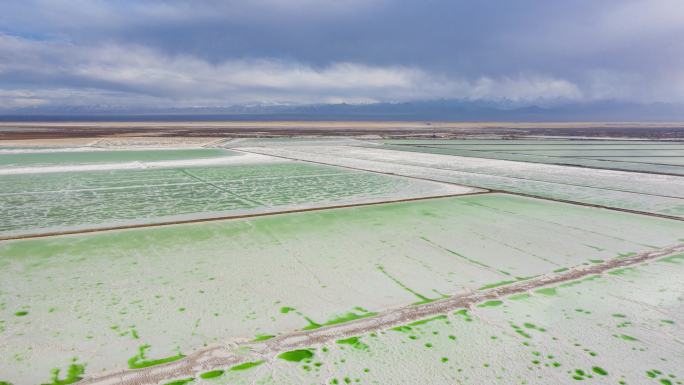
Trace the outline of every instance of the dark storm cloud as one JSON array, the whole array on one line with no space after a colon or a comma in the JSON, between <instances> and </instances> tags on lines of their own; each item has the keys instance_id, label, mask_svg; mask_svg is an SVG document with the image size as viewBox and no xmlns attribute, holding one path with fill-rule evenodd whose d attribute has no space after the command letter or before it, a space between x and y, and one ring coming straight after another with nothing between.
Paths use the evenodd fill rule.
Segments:
<instances>
[{"instance_id":1,"label":"dark storm cloud","mask_svg":"<svg viewBox=\"0 0 684 385\"><path fill-rule=\"evenodd\" d=\"M269 102L299 103L348 101L361 102L448 98L542 102L614 99L637 101L684 101L684 4L679 0L566 1L352 0L260 0L198 1L6 0L0 7L0 101L7 105L77 103L88 94L92 103L125 103L126 98L150 105L216 105Z\"/></svg>"}]
</instances>

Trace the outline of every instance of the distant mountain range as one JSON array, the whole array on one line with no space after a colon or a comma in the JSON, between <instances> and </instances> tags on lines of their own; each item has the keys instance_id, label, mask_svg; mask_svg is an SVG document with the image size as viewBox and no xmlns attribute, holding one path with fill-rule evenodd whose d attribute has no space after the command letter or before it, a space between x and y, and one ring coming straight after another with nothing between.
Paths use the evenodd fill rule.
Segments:
<instances>
[{"instance_id":1,"label":"distant mountain range","mask_svg":"<svg viewBox=\"0 0 684 385\"><path fill-rule=\"evenodd\" d=\"M647 104L608 101L597 102L554 104L545 106L523 105L507 102L462 101L458 100L434 100L401 103L347 104L277 105L245 105L222 107L144 108L126 108L114 106L95 106L35 107L0 111L0 121L94 120L99 121L171 121L194 120L204 121L221 120L386 120L409 121L421 120L440 121L641 121L649 122L668 121L684 121L684 104L659 103Z\"/></svg>"}]
</instances>

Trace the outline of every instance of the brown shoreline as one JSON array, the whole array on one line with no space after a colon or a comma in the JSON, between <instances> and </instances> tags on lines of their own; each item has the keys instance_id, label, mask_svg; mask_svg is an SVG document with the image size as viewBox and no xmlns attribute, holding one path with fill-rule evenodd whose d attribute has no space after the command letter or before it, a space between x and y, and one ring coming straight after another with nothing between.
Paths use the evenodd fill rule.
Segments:
<instances>
[{"instance_id":1,"label":"brown shoreline","mask_svg":"<svg viewBox=\"0 0 684 385\"><path fill-rule=\"evenodd\" d=\"M470 122L386 121L278 121L148 122L20 122L0 122L0 140L18 140L72 138L98 138L110 136L194 137L198 136L211 137L273 137L328 136L360 137L372 135L401 138L454 138L492 135L504 138L511 138L537 136L550 136L667 139L684 140L684 122L645 123L641 122Z\"/></svg>"}]
</instances>

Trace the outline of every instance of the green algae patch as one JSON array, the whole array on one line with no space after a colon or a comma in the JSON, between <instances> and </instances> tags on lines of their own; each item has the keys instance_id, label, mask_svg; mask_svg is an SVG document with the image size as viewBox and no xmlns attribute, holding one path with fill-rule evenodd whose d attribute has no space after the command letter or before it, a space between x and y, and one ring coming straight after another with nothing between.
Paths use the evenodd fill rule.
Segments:
<instances>
[{"instance_id":1,"label":"green algae patch","mask_svg":"<svg viewBox=\"0 0 684 385\"><path fill-rule=\"evenodd\" d=\"M14 314L14 315L18 317L22 317L28 315L28 311L19 311Z\"/></svg>"},{"instance_id":2,"label":"green algae patch","mask_svg":"<svg viewBox=\"0 0 684 385\"><path fill-rule=\"evenodd\" d=\"M632 336L624 334L620 334L615 336L624 340L632 342L636 341L640 341L638 339Z\"/></svg>"},{"instance_id":3,"label":"green algae patch","mask_svg":"<svg viewBox=\"0 0 684 385\"><path fill-rule=\"evenodd\" d=\"M602 368L597 366L593 366L595 367L592 367L592 371L595 373L603 376L607 376L608 374L608 372Z\"/></svg>"},{"instance_id":4,"label":"green algae patch","mask_svg":"<svg viewBox=\"0 0 684 385\"><path fill-rule=\"evenodd\" d=\"M429 298L424 300L412 303L410 304L413 306L421 305L424 304L431 303L437 300L438 299L431 299Z\"/></svg>"},{"instance_id":5,"label":"green algae patch","mask_svg":"<svg viewBox=\"0 0 684 385\"><path fill-rule=\"evenodd\" d=\"M525 322L523 325L525 328L530 329L536 330L542 332L546 332L546 329L542 327L540 327L534 324L529 322Z\"/></svg>"},{"instance_id":6,"label":"green algae patch","mask_svg":"<svg viewBox=\"0 0 684 385\"><path fill-rule=\"evenodd\" d=\"M682 262L684 262L684 253L680 253L682 254L678 254L658 259L657 262L662 262L667 263L678 264Z\"/></svg>"},{"instance_id":7,"label":"green algae patch","mask_svg":"<svg viewBox=\"0 0 684 385\"><path fill-rule=\"evenodd\" d=\"M417 326L422 325L438 320L446 320L448 316L444 315L440 315L433 317L422 320L420 320L410 323L409 326Z\"/></svg>"},{"instance_id":8,"label":"green algae patch","mask_svg":"<svg viewBox=\"0 0 684 385\"><path fill-rule=\"evenodd\" d=\"M224 371L222 370L215 370L211 371L200 374L200 378L205 379L209 379L218 377L224 374Z\"/></svg>"},{"instance_id":9,"label":"green algae patch","mask_svg":"<svg viewBox=\"0 0 684 385\"><path fill-rule=\"evenodd\" d=\"M528 333L526 332L519 326L514 324L511 324L511 326L517 334L522 335L520 336L530 339L533 337Z\"/></svg>"},{"instance_id":10,"label":"green algae patch","mask_svg":"<svg viewBox=\"0 0 684 385\"><path fill-rule=\"evenodd\" d=\"M332 319L322 324L311 324L302 330L309 330L319 328L324 326L328 326L333 325L344 323L359 319L370 317L377 315L377 312L368 312L361 314L351 312L347 313Z\"/></svg>"},{"instance_id":11,"label":"green algae patch","mask_svg":"<svg viewBox=\"0 0 684 385\"><path fill-rule=\"evenodd\" d=\"M592 376L588 373L581 369L577 369L573 372L571 372L573 380L574 379L580 381L584 380L586 378L591 378Z\"/></svg>"},{"instance_id":12,"label":"green algae patch","mask_svg":"<svg viewBox=\"0 0 684 385\"><path fill-rule=\"evenodd\" d=\"M140 345L138 354L132 357L128 360L128 364L130 369L137 369L149 367L167 363L176 361L185 357L182 353L174 356L167 357L158 359L148 360L145 353L151 346L148 344Z\"/></svg>"},{"instance_id":13,"label":"green algae patch","mask_svg":"<svg viewBox=\"0 0 684 385\"><path fill-rule=\"evenodd\" d=\"M311 318L304 314L300 311L293 307L289 307L285 306L287 307L281 307L280 309L280 313L285 314L292 312L302 317L308 324L307 326L302 329L304 330L310 330L319 328L324 326L316 322Z\"/></svg>"},{"instance_id":14,"label":"green algae patch","mask_svg":"<svg viewBox=\"0 0 684 385\"><path fill-rule=\"evenodd\" d=\"M76 363L76 360L73 360L72 364L68 365L66 376L62 379L59 377L61 370L57 368L51 370L52 377L51 378L51 383L41 385L67 385L75 383L81 380L85 372L85 365Z\"/></svg>"},{"instance_id":15,"label":"green algae patch","mask_svg":"<svg viewBox=\"0 0 684 385\"><path fill-rule=\"evenodd\" d=\"M405 326L399 326L391 328L390 330L401 332L405 332L407 333L413 330L412 329L410 326L403 325Z\"/></svg>"},{"instance_id":16,"label":"green algae patch","mask_svg":"<svg viewBox=\"0 0 684 385\"><path fill-rule=\"evenodd\" d=\"M508 299L513 300L522 300L526 299L531 298L531 295L528 293L520 293L522 294L518 294L508 297Z\"/></svg>"},{"instance_id":17,"label":"green algae patch","mask_svg":"<svg viewBox=\"0 0 684 385\"><path fill-rule=\"evenodd\" d=\"M164 384L165 385L184 385L194 381L194 378L184 378L186 379L182 379L169 382Z\"/></svg>"},{"instance_id":18,"label":"green algae patch","mask_svg":"<svg viewBox=\"0 0 684 385\"><path fill-rule=\"evenodd\" d=\"M478 290L482 290L494 288L510 284L517 282L517 280L503 280L505 281L501 281L485 285L479 288Z\"/></svg>"},{"instance_id":19,"label":"green algae patch","mask_svg":"<svg viewBox=\"0 0 684 385\"><path fill-rule=\"evenodd\" d=\"M477 306L480 307L495 307L499 306L503 304L503 301L497 300L489 300L491 301L487 301Z\"/></svg>"},{"instance_id":20,"label":"green algae patch","mask_svg":"<svg viewBox=\"0 0 684 385\"><path fill-rule=\"evenodd\" d=\"M555 288L543 288L541 289L535 290L535 294L536 293L547 296L553 296L557 295L557 289Z\"/></svg>"},{"instance_id":21,"label":"green algae patch","mask_svg":"<svg viewBox=\"0 0 684 385\"><path fill-rule=\"evenodd\" d=\"M559 268L552 271L555 273L559 273L564 272L568 270L570 270L566 267L562 267L564 268Z\"/></svg>"},{"instance_id":22,"label":"green algae patch","mask_svg":"<svg viewBox=\"0 0 684 385\"><path fill-rule=\"evenodd\" d=\"M336 342L339 344L345 345L349 345L355 348L355 349L364 350L368 350L369 346L361 341L359 337L349 337L351 338L337 340Z\"/></svg>"},{"instance_id":23,"label":"green algae patch","mask_svg":"<svg viewBox=\"0 0 684 385\"><path fill-rule=\"evenodd\" d=\"M517 276L515 280L505 280L485 285L479 288L478 290L482 290L494 288L518 282L527 280L538 277L536 275L534 276L518 277Z\"/></svg>"},{"instance_id":24,"label":"green algae patch","mask_svg":"<svg viewBox=\"0 0 684 385\"><path fill-rule=\"evenodd\" d=\"M655 378L659 375L663 373L658 370L655 369L648 371L647 370L646 375L650 378Z\"/></svg>"},{"instance_id":25,"label":"green algae patch","mask_svg":"<svg viewBox=\"0 0 684 385\"><path fill-rule=\"evenodd\" d=\"M5 381L0 381L0 385L13 385L12 383Z\"/></svg>"},{"instance_id":26,"label":"green algae patch","mask_svg":"<svg viewBox=\"0 0 684 385\"><path fill-rule=\"evenodd\" d=\"M637 253L635 252L629 252L625 253L618 253L617 258L624 258L631 257L637 255Z\"/></svg>"},{"instance_id":27,"label":"green algae patch","mask_svg":"<svg viewBox=\"0 0 684 385\"><path fill-rule=\"evenodd\" d=\"M248 362L234 366L229 369L232 371L240 371L252 368L260 365L264 363L266 361L262 360L257 361L249 362Z\"/></svg>"},{"instance_id":28,"label":"green algae patch","mask_svg":"<svg viewBox=\"0 0 684 385\"><path fill-rule=\"evenodd\" d=\"M298 349L300 350L295 350L282 353L277 356L279 358L287 361L294 362L299 362L303 360L313 358L314 354L311 350L307 349Z\"/></svg>"},{"instance_id":29,"label":"green algae patch","mask_svg":"<svg viewBox=\"0 0 684 385\"><path fill-rule=\"evenodd\" d=\"M310 318L306 316L304 316L304 318L308 323L309 324L302 329L305 330L310 330L319 328L323 326L323 325L317 323Z\"/></svg>"},{"instance_id":30,"label":"green algae patch","mask_svg":"<svg viewBox=\"0 0 684 385\"><path fill-rule=\"evenodd\" d=\"M455 312L454 311L454 315L462 316L465 321L468 322L472 322L473 319L472 318L469 314L467 309L461 309Z\"/></svg>"},{"instance_id":31,"label":"green algae patch","mask_svg":"<svg viewBox=\"0 0 684 385\"><path fill-rule=\"evenodd\" d=\"M265 341L271 339L275 337L275 335L256 335L252 342L258 342Z\"/></svg>"},{"instance_id":32,"label":"green algae patch","mask_svg":"<svg viewBox=\"0 0 684 385\"><path fill-rule=\"evenodd\" d=\"M615 269L608 272L608 274L615 275L625 275L628 273L636 271L636 268L632 267L627 267L625 268Z\"/></svg>"},{"instance_id":33,"label":"green algae patch","mask_svg":"<svg viewBox=\"0 0 684 385\"><path fill-rule=\"evenodd\" d=\"M351 338L337 340L336 342L339 344L346 344L353 345L359 342L359 337L349 337Z\"/></svg>"}]
</instances>

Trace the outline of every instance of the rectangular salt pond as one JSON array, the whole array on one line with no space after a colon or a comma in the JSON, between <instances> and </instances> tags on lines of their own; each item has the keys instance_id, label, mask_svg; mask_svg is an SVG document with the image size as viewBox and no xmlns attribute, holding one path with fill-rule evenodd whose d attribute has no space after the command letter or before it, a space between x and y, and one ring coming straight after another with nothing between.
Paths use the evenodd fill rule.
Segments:
<instances>
[{"instance_id":1,"label":"rectangular salt pond","mask_svg":"<svg viewBox=\"0 0 684 385\"><path fill-rule=\"evenodd\" d=\"M145 355L153 360L188 353L207 344L221 343L236 338L250 339L365 316L383 309L434 300L449 295L529 277L580 264L586 264L682 242L684 228L682 222L500 194L487 194L432 200L290 214L248 219L5 242L0 243L0 315L3 343L0 347L0 379L19 385L47 382L52 368L66 368L74 359L86 365L86 376L127 367L127 361L139 353L139 347L150 345Z\"/></svg>"},{"instance_id":2,"label":"rectangular salt pond","mask_svg":"<svg viewBox=\"0 0 684 385\"><path fill-rule=\"evenodd\" d=\"M534 141L524 140L475 141L463 140L408 141L404 140L394 141L383 141L384 147L395 150L492 159L508 160L549 164L564 164L600 168L684 175L684 165L679 158L684 157L684 143L659 141L620 141L606 140L602 141L580 140L571 141L541 140ZM658 157L658 161L642 159L648 155ZM614 157L623 154L622 158Z\"/></svg>"},{"instance_id":3,"label":"rectangular salt pond","mask_svg":"<svg viewBox=\"0 0 684 385\"><path fill-rule=\"evenodd\" d=\"M470 146L489 146L493 147L500 146L521 146L534 148L571 147L583 146L590 147L601 146L606 147L615 146L624 147L651 146L683 146L684 142L680 140L627 140L605 139L565 139L541 138L539 139L401 139L367 140L370 142L378 142L390 144L429 145L457 145L465 147Z\"/></svg>"},{"instance_id":4,"label":"rectangular salt pond","mask_svg":"<svg viewBox=\"0 0 684 385\"><path fill-rule=\"evenodd\" d=\"M236 163L210 167L186 167L131 170L126 169L32 174L0 175L0 234L10 235L172 221L336 205L475 192L476 189L326 166L279 160L263 156L268 161L256 163Z\"/></svg>"},{"instance_id":5,"label":"rectangular salt pond","mask_svg":"<svg viewBox=\"0 0 684 385\"><path fill-rule=\"evenodd\" d=\"M470 147L464 148L461 146L426 146L420 146L420 148L430 148L450 150L461 150L486 154L494 153L531 155L555 157L581 158L586 157L634 157L636 158L654 156L655 157L681 157L684 153L684 145L677 149L655 148L651 146L634 146L635 148L603 148L594 148L590 145L585 146L557 149L548 149L544 146L540 149L523 149L516 146L509 147L504 145L498 146L491 146L496 148L487 150L483 150L479 148L471 149Z\"/></svg>"},{"instance_id":6,"label":"rectangular salt pond","mask_svg":"<svg viewBox=\"0 0 684 385\"><path fill-rule=\"evenodd\" d=\"M511 161L392 150L368 147L334 146L302 146L289 148L271 147L255 147L248 150L264 154L280 156L382 172L418 177L490 189L507 191L554 199L560 199L619 208L684 217L684 178L670 175L659 175L563 166Z\"/></svg>"}]
</instances>

